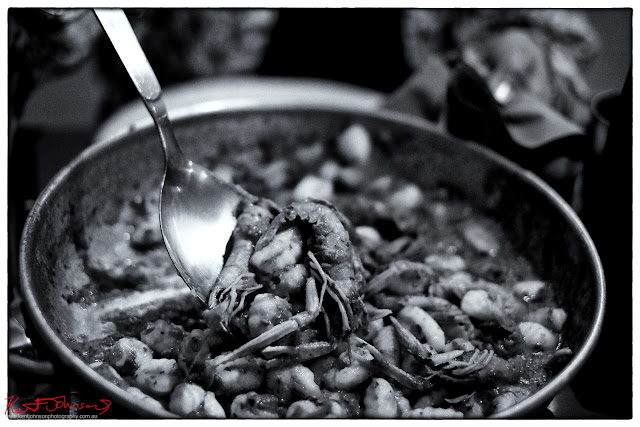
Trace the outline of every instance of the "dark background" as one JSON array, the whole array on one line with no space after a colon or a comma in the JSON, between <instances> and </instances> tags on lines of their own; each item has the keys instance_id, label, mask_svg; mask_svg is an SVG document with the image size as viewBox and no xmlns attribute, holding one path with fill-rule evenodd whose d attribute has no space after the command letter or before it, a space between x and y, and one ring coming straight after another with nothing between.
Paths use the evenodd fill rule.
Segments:
<instances>
[{"instance_id":1,"label":"dark background","mask_svg":"<svg viewBox=\"0 0 640 427\"><path fill-rule=\"evenodd\" d=\"M393 91L411 72L404 59L400 36L400 9L299 9L295 10L281 9L279 20L272 34L272 46L268 49L263 64L257 72L266 75L302 76L333 79L356 84L387 92ZM96 75L95 62L89 62L79 70L36 89L27 103L22 122L25 127L38 127L58 129L94 130L100 120L99 101L105 90L101 81ZM621 90L631 63L631 9L595 9L586 11L595 29L600 33L603 47L600 54L587 72L587 78L595 93L610 90Z\"/></svg>"}]
</instances>

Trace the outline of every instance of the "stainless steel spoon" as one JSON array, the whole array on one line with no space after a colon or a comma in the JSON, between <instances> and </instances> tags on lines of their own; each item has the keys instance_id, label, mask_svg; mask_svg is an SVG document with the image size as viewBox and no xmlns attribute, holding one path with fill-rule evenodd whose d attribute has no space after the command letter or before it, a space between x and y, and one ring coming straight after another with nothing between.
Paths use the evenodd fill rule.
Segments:
<instances>
[{"instance_id":1,"label":"stainless steel spoon","mask_svg":"<svg viewBox=\"0 0 640 427\"><path fill-rule=\"evenodd\" d=\"M120 9L94 9L95 13L119 56L157 127L165 154L165 170L160 199L160 223L165 245L172 260L182 278L197 297L206 304L210 290L221 270L226 247L236 223L234 212L242 199L256 199L239 187L223 182L205 168L186 157L174 135L159 83L146 57L124 12Z\"/></svg>"}]
</instances>

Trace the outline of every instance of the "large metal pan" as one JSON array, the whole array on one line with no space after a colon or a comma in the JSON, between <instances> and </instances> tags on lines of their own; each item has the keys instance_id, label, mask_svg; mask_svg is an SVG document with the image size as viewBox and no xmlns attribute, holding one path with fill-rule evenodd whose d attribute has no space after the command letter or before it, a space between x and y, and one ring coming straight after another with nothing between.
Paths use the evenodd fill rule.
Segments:
<instances>
[{"instance_id":1,"label":"large metal pan","mask_svg":"<svg viewBox=\"0 0 640 427\"><path fill-rule=\"evenodd\" d=\"M527 254L543 277L555 285L561 304L569 314L563 337L575 354L569 365L536 394L503 412L497 417L524 417L547 405L560 390L567 385L583 364L596 343L604 314L604 276L596 249L577 215L550 187L533 174L481 146L444 135L424 121L391 113L318 103L300 97L280 98L265 97L248 102L216 103L212 106L172 113L177 136L189 155L206 163L207 158L216 155L216 148L220 143L251 144L266 138L274 144L294 144L298 138L316 137L327 141L351 122L357 121L373 129L384 130L395 144L387 155L387 164L424 186L445 183L455 186L476 206L502 223L518 248ZM150 188L160 182L163 158L155 129L147 125L115 138L106 138L87 149L56 176L37 199L24 228L20 254L21 287L31 318L44 340L66 365L100 393L143 416L169 417L173 414L149 406L98 375L76 355L82 333L102 327L106 310L77 310L64 297L81 273L73 235L79 227L89 227L111 215L115 202L129 199L141 186ZM151 315L173 301L184 300L189 294L177 292L135 302Z\"/></svg>"}]
</instances>

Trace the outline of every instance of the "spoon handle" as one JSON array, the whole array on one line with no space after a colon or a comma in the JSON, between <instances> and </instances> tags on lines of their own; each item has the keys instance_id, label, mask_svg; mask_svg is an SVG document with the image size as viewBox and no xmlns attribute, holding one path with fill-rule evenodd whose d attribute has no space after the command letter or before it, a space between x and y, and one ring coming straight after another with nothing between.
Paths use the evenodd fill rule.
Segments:
<instances>
[{"instance_id":1,"label":"spoon handle","mask_svg":"<svg viewBox=\"0 0 640 427\"><path fill-rule=\"evenodd\" d=\"M157 126L163 146L167 165L171 163L177 166L186 160L176 138L170 123L166 106L162 97L162 91L156 76L152 69L126 16L122 9L105 9L95 8L94 12L115 49L149 112Z\"/></svg>"}]
</instances>

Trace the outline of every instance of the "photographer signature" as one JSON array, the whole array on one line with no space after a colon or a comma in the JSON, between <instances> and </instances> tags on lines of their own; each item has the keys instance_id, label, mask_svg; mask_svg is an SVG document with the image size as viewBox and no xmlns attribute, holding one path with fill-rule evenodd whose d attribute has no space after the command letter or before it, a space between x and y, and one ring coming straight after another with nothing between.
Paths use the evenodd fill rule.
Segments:
<instances>
[{"instance_id":1,"label":"photographer signature","mask_svg":"<svg viewBox=\"0 0 640 427\"><path fill-rule=\"evenodd\" d=\"M50 413L60 409L68 409L73 407L77 410L86 409L93 409L97 411L99 416L103 414L111 407L111 401L106 399L100 399L100 403L94 404L87 404L83 402L70 404L66 401L66 397L62 396L43 398L37 398L33 401L24 403L18 403L19 397L13 395L4 399L8 401L5 410L5 416L11 411L12 414L17 414L34 413L41 409L47 410Z\"/></svg>"}]
</instances>

